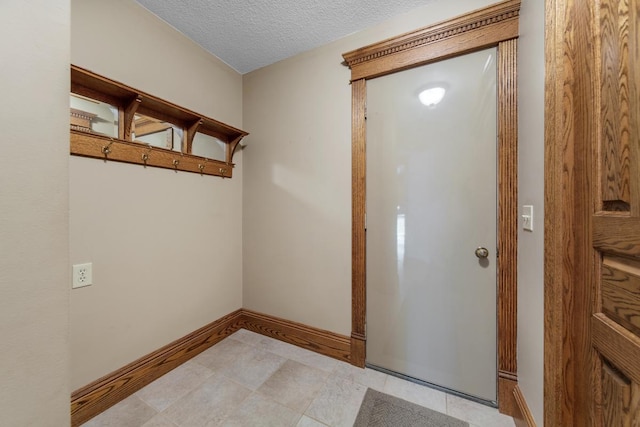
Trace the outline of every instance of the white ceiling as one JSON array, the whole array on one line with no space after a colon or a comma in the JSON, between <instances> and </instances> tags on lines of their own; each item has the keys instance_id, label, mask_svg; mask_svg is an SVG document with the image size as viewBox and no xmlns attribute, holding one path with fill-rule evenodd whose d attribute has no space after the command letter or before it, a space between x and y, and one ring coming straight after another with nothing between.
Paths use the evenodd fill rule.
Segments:
<instances>
[{"instance_id":1,"label":"white ceiling","mask_svg":"<svg viewBox=\"0 0 640 427\"><path fill-rule=\"evenodd\" d=\"M435 1L431 0L220 0L137 0L139 3L242 74L249 72L338 39L381 22L389 18Z\"/></svg>"}]
</instances>

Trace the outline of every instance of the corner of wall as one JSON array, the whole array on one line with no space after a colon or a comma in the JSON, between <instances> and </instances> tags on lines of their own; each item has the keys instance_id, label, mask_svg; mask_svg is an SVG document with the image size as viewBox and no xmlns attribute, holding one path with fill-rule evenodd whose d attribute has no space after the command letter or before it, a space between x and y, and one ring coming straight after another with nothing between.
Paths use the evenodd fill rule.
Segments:
<instances>
[{"instance_id":1,"label":"corner of wall","mask_svg":"<svg viewBox=\"0 0 640 427\"><path fill-rule=\"evenodd\" d=\"M72 290L70 312L71 384L76 389L229 313L242 307L242 153L233 158L237 163L232 179L73 156L69 159L70 263L92 262L94 285ZM242 126L242 76L133 0L72 0L71 63L235 127Z\"/></svg>"},{"instance_id":2,"label":"corner of wall","mask_svg":"<svg viewBox=\"0 0 640 427\"><path fill-rule=\"evenodd\" d=\"M3 122L3 165L0 169L0 199L3 205L0 215L0 286L3 290L0 300L0 384L0 425L13 426L41 425L45 421L51 425L61 426L69 424L69 363L68 330L69 289L68 180L69 135L68 120L70 14L68 0L38 0L26 2L16 1L3 4L0 23L4 36L0 40L0 51L3 55L0 112Z\"/></svg>"},{"instance_id":3,"label":"corner of wall","mask_svg":"<svg viewBox=\"0 0 640 427\"><path fill-rule=\"evenodd\" d=\"M518 374L519 388L534 418L541 422L543 418L543 338L544 316L543 289L544 281L543 272L544 250L544 174L540 171L544 171L544 2L522 2L520 14L520 30L518 63L519 75L519 197L520 214L522 205L534 205L534 232L524 231L520 222L518 238Z\"/></svg>"}]
</instances>

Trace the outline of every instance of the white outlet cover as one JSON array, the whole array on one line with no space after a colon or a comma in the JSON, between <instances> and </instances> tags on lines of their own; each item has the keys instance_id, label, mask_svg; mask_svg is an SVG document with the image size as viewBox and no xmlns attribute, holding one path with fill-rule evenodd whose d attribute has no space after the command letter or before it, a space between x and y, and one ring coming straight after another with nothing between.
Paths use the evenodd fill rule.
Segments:
<instances>
[{"instance_id":1,"label":"white outlet cover","mask_svg":"<svg viewBox=\"0 0 640 427\"><path fill-rule=\"evenodd\" d=\"M77 288L92 285L92 263L86 263L82 264L77 264L73 265L72 270L72 288Z\"/></svg>"}]
</instances>

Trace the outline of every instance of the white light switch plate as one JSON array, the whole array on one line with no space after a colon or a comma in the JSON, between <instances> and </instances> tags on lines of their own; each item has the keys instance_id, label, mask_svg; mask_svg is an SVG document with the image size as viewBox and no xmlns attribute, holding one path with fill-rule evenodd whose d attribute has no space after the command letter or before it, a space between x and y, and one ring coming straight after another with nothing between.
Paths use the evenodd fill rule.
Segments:
<instances>
[{"instance_id":1,"label":"white light switch plate","mask_svg":"<svg viewBox=\"0 0 640 427\"><path fill-rule=\"evenodd\" d=\"M524 205L523 208L523 212L522 216L523 220L523 229L526 231L533 231L533 205Z\"/></svg>"}]
</instances>

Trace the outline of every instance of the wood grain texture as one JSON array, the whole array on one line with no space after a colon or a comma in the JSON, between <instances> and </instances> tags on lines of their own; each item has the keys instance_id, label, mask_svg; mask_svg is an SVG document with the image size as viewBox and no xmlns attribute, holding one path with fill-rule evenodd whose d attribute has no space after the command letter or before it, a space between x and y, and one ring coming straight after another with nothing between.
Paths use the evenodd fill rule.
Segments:
<instances>
[{"instance_id":1,"label":"wood grain texture","mask_svg":"<svg viewBox=\"0 0 640 427\"><path fill-rule=\"evenodd\" d=\"M355 366L362 368L366 367L365 366L366 360L366 339L364 336L360 336L352 334L351 339L351 363Z\"/></svg>"},{"instance_id":2,"label":"wood grain texture","mask_svg":"<svg viewBox=\"0 0 640 427\"><path fill-rule=\"evenodd\" d=\"M355 341L352 363L357 366L363 367L365 363L365 345L366 337L365 333L366 315L366 227L365 221L366 209L366 81L362 79L352 82L352 331L351 335Z\"/></svg>"},{"instance_id":3,"label":"wood grain texture","mask_svg":"<svg viewBox=\"0 0 640 427\"><path fill-rule=\"evenodd\" d=\"M186 126L183 135L182 148L182 152L187 153L191 153L192 151L193 140L199 128L203 122L201 119L197 119Z\"/></svg>"},{"instance_id":4,"label":"wood grain texture","mask_svg":"<svg viewBox=\"0 0 640 427\"><path fill-rule=\"evenodd\" d=\"M603 206L604 211L610 205L616 210L630 210L630 167L629 112L629 42L628 1L602 1L599 13L600 18L601 68L601 145L600 149L601 157L600 171Z\"/></svg>"},{"instance_id":5,"label":"wood grain texture","mask_svg":"<svg viewBox=\"0 0 640 427\"><path fill-rule=\"evenodd\" d=\"M591 419L607 425L634 425L639 421L636 402L639 397L633 392L640 387L640 340L638 333L640 306L639 281L640 231L640 156L638 120L638 81L640 77L638 43L640 4L637 0L601 0L592 2L595 10L594 24L591 32L595 37L595 63L599 72L596 82L599 92L595 100L599 115L595 117L600 138L593 145L598 156L595 166L591 166L594 184L593 193L598 196L592 221L591 243L596 252L594 267L594 281L585 289L594 299L590 321L591 344L597 353L591 355L595 369L590 373L593 391L589 409L593 415Z\"/></svg>"},{"instance_id":6,"label":"wood grain texture","mask_svg":"<svg viewBox=\"0 0 640 427\"><path fill-rule=\"evenodd\" d=\"M70 145L71 153L78 156L150 166L187 172L231 178L233 171L233 164L174 151L123 140L122 140L70 130ZM103 150L108 147L109 153L105 155Z\"/></svg>"},{"instance_id":7,"label":"wood grain texture","mask_svg":"<svg viewBox=\"0 0 640 427\"><path fill-rule=\"evenodd\" d=\"M640 336L640 262L631 259L605 257L603 261L602 276L602 287L601 291L602 301L602 311L608 317L631 331L638 336Z\"/></svg>"},{"instance_id":8,"label":"wood grain texture","mask_svg":"<svg viewBox=\"0 0 640 427\"><path fill-rule=\"evenodd\" d=\"M135 115L140 104L142 100L140 96L136 95L129 101L125 103L119 111L119 116L118 135L119 139L130 141L131 140L132 132L133 124L134 126Z\"/></svg>"},{"instance_id":9,"label":"wood grain texture","mask_svg":"<svg viewBox=\"0 0 640 427\"><path fill-rule=\"evenodd\" d=\"M600 313L593 316L591 320L593 343L600 353L617 369L621 371L635 383L640 385L640 338L604 315Z\"/></svg>"},{"instance_id":10,"label":"wood grain texture","mask_svg":"<svg viewBox=\"0 0 640 427\"><path fill-rule=\"evenodd\" d=\"M598 73L594 40L597 31L593 1L563 0L547 0L545 14L545 247L544 274L545 338L544 367L544 426L584 426L597 425L597 410L592 401L599 399L599 378L595 374L598 362L591 345L589 319L599 299L590 287L597 275L598 258L591 244L591 216L597 205L592 172L597 150L599 91L596 84Z\"/></svg>"},{"instance_id":11,"label":"wood grain texture","mask_svg":"<svg viewBox=\"0 0 640 427\"><path fill-rule=\"evenodd\" d=\"M556 79L553 73L562 72L561 51L562 30L564 21L564 8L554 0L545 0L545 135L544 226L544 385L544 425L550 426L559 425L564 415L565 397L567 393L564 381L565 371L562 362L564 357L563 338L567 328L563 315L562 303L563 299L563 291L560 277L564 277L564 268L557 258L564 254L562 234L565 227L559 220L562 215L562 183L563 179L560 168L563 164L563 149L558 142L561 136L560 130L562 123L558 118L558 113L562 111L561 95L562 91L562 79Z\"/></svg>"},{"instance_id":12,"label":"wood grain texture","mask_svg":"<svg viewBox=\"0 0 640 427\"><path fill-rule=\"evenodd\" d=\"M629 17L626 21L628 24L628 55L627 68L629 74L627 80L628 87L629 117L629 134L628 138L629 142L631 160L630 169L630 196L632 201L636 201L631 205L631 214L635 217L640 217L640 160L640 144L637 143L640 138L640 37L640 0L626 0Z\"/></svg>"},{"instance_id":13,"label":"wood grain texture","mask_svg":"<svg viewBox=\"0 0 640 427\"><path fill-rule=\"evenodd\" d=\"M524 425L528 427L537 427L536 423L525 399L524 395L518 385L516 385L513 392L515 400L519 410L521 417L515 417L524 420Z\"/></svg>"},{"instance_id":14,"label":"wood grain texture","mask_svg":"<svg viewBox=\"0 0 640 427\"><path fill-rule=\"evenodd\" d=\"M632 404L633 400L632 395L638 391L638 388L633 385L629 380L608 364L604 363L602 371L602 380L604 409L603 414L602 425L607 426L631 426L633 421L634 411Z\"/></svg>"},{"instance_id":15,"label":"wood grain texture","mask_svg":"<svg viewBox=\"0 0 640 427\"><path fill-rule=\"evenodd\" d=\"M352 70L352 80L368 79L399 71L449 57L496 45L500 41L518 37L518 19L521 0L509 0L434 25L373 44L344 54L343 58Z\"/></svg>"},{"instance_id":16,"label":"wood grain texture","mask_svg":"<svg viewBox=\"0 0 640 427\"><path fill-rule=\"evenodd\" d=\"M174 125L184 130L184 138L181 145L182 154L191 156L191 143L196 130L219 139L227 145L227 160L224 166L217 165L214 159L187 161L188 168L182 169L182 159L178 159L177 169L217 176L231 177L232 157L234 150L230 149L229 144L238 142L249 133L202 115L177 105L71 64L71 92L108 103L118 108L119 114L118 132L119 142L130 142L135 114L145 115ZM136 152L131 155L118 154L117 161L140 164L148 166L175 168L173 158L169 167L164 160L150 160L145 163L141 159L142 153ZM105 159L101 152L96 155L95 150L89 149L85 144L82 151L76 152L77 145L74 146L72 137L71 154ZM122 148L126 153L132 152L127 148ZM87 135L98 137L100 136L88 133ZM88 139L84 137L83 142L88 143ZM100 143L92 144L97 148ZM106 159L115 159L115 155ZM205 166L200 169L198 165Z\"/></svg>"},{"instance_id":17,"label":"wood grain texture","mask_svg":"<svg viewBox=\"0 0 640 427\"><path fill-rule=\"evenodd\" d=\"M523 418L515 398L514 391L517 386L517 378L506 378L499 376L498 381L498 396L499 412L514 418Z\"/></svg>"},{"instance_id":18,"label":"wood grain texture","mask_svg":"<svg viewBox=\"0 0 640 427\"><path fill-rule=\"evenodd\" d=\"M78 426L102 412L173 369L205 350L234 332L241 328L241 309L232 313L205 326L155 351L92 383L73 392L71 396L71 426Z\"/></svg>"},{"instance_id":19,"label":"wood grain texture","mask_svg":"<svg viewBox=\"0 0 640 427\"><path fill-rule=\"evenodd\" d=\"M640 257L640 218L635 218L619 216L613 216L598 214L593 217L593 234L592 241L593 245L603 252L638 257Z\"/></svg>"},{"instance_id":20,"label":"wood grain texture","mask_svg":"<svg viewBox=\"0 0 640 427\"><path fill-rule=\"evenodd\" d=\"M497 295L498 313L498 372L516 375L517 371L517 286L518 206L517 177L518 149L517 65L517 40L513 39L499 43L498 48L498 185L498 291Z\"/></svg>"},{"instance_id":21,"label":"wood grain texture","mask_svg":"<svg viewBox=\"0 0 640 427\"><path fill-rule=\"evenodd\" d=\"M226 154L226 159L228 164L232 164L232 160L237 148L239 145L243 137L242 136L238 136L238 137L230 141L231 142L227 145Z\"/></svg>"},{"instance_id":22,"label":"wood grain texture","mask_svg":"<svg viewBox=\"0 0 640 427\"><path fill-rule=\"evenodd\" d=\"M528 427L528 426L527 422L523 419L519 418L513 418L514 423L516 427Z\"/></svg>"},{"instance_id":23,"label":"wood grain texture","mask_svg":"<svg viewBox=\"0 0 640 427\"><path fill-rule=\"evenodd\" d=\"M241 321L242 328L291 344L346 362L350 362L350 341L349 337L280 318L256 312L249 310L243 309Z\"/></svg>"}]
</instances>

